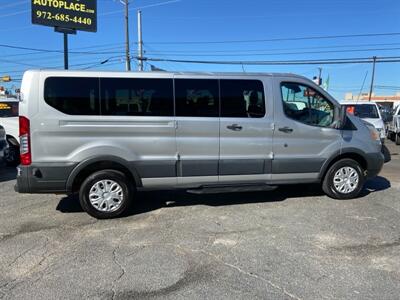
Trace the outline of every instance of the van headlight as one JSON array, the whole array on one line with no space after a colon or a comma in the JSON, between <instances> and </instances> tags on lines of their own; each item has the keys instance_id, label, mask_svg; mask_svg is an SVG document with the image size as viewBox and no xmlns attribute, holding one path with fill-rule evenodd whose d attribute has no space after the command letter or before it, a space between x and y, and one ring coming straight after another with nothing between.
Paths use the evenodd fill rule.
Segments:
<instances>
[{"instance_id":1,"label":"van headlight","mask_svg":"<svg viewBox=\"0 0 400 300\"><path fill-rule=\"evenodd\" d=\"M376 128L380 137L381 138L385 138L385 130L382 128Z\"/></svg>"},{"instance_id":2,"label":"van headlight","mask_svg":"<svg viewBox=\"0 0 400 300\"><path fill-rule=\"evenodd\" d=\"M367 126L370 132L370 136L372 140L376 141L380 141L380 134L378 130L373 126Z\"/></svg>"},{"instance_id":3,"label":"van headlight","mask_svg":"<svg viewBox=\"0 0 400 300\"><path fill-rule=\"evenodd\" d=\"M370 136L373 141L379 141L380 143L380 134L376 128L371 124L363 120L362 120L364 124L368 129L370 133Z\"/></svg>"}]
</instances>

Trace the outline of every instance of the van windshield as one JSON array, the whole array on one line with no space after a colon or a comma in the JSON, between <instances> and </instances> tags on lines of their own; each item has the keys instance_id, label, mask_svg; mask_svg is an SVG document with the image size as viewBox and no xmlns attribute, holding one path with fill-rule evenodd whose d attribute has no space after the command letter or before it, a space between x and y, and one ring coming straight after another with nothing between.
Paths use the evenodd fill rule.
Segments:
<instances>
[{"instance_id":1,"label":"van windshield","mask_svg":"<svg viewBox=\"0 0 400 300\"><path fill-rule=\"evenodd\" d=\"M379 115L376 106L373 104L350 104L348 105L343 105L346 107L346 111L349 113L361 118L369 118L378 119Z\"/></svg>"},{"instance_id":2,"label":"van windshield","mask_svg":"<svg viewBox=\"0 0 400 300\"><path fill-rule=\"evenodd\" d=\"M19 103L17 102L0 102L0 116L1 118L12 117L17 117L19 113L18 109Z\"/></svg>"}]
</instances>

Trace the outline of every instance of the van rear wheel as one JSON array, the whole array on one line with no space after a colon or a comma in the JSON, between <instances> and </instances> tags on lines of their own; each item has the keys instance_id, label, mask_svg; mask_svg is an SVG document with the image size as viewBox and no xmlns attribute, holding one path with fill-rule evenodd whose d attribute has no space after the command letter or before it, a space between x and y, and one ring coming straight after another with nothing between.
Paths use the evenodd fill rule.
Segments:
<instances>
[{"instance_id":1,"label":"van rear wheel","mask_svg":"<svg viewBox=\"0 0 400 300\"><path fill-rule=\"evenodd\" d=\"M81 185L79 196L80 203L83 209L90 215L98 219L108 219L117 217L123 215L129 208L133 194L131 184L123 173L115 170L103 170L91 174Z\"/></svg>"},{"instance_id":2,"label":"van rear wheel","mask_svg":"<svg viewBox=\"0 0 400 300\"><path fill-rule=\"evenodd\" d=\"M330 197L336 199L349 199L356 198L360 193L364 185L365 179L363 170L359 163L354 160L350 159L341 159L333 164L326 173L322 186L323 191Z\"/></svg>"}]
</instances>

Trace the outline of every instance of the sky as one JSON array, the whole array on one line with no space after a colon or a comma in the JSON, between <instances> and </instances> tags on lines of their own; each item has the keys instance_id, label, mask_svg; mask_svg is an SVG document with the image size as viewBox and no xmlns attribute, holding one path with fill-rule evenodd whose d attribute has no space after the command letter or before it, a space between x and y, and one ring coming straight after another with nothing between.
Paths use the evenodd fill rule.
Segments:
<instances>
[{"instance_id":1,"label":"sky","mask_svg":"<svg viewBox=\"0 0 400 300\"><path fill-rule=\"evenodd\" d=\"M248 0L244 1L224 0L130 0L130 34L132 55L137 56L137 26L136 11L140 8L142 12L145 57L166 59L240 61L319 59L400 56L400 1L396 0L303 0ZM91 52L97 53L70 54L70 69L112 70L125 71L124 50L124 5L118 0L98 0L98 31L94 33L80 31L75 35L69 36L70 51ZM359 93L363 85L363 92L368 92L371 79L372 65L368 64L270 66L201 64L168 62L145 62L146 71L150 69L149 63L169 71L291 72L311 78L318 74L318 67L322 68L323 81L329 77L329 91L337 100L343 100L345 92ZM63 36L52 28L31 24L30 0L0 0L0 44L22 47L55 50L63 50ZM0 46L0 75L9 75L17 80L6 86L18 88L24 70L35 68L63 68L63 54L13 49ZM385 95L400 92L400 62L394 63L381 63L376 65L375 93ZM394 35L294 40L291 38L367 34L378 34L383 33L399 33ZM132 65L135 69L138 62L132 61Z\"/></svg>"}]
</instances>

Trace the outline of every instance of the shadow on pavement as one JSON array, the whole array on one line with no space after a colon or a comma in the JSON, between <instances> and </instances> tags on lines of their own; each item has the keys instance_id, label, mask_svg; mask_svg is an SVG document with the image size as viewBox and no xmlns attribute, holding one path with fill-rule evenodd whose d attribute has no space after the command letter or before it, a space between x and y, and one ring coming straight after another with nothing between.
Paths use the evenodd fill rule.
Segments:
<instances>
[{"instance_id":1,"label":"shadow on pavement","mask_svg":"<svg viewBox=\"0 0 400 300\"><path fill-rule=\"evenodd\" d=\"M9 181L16 179L17 172L15 167L9 167L5 165L6 164L0 162L0 182L4 182Z\"/></svg>"},{"instance_id":2,"label":"shadow on pavement","mask_svg":"<svg viewBox=\"0 0 400 300\"><path fill-rule=\"evenodd\" d=\"M325 195L319 184L280 186L275 190L267 192L245 192L212 194L205 194L197 195L187 193L183 190L137 192L136 196L135 203L132 209L127 216L141 214L156 210L165 207L205 205L210 206L225 206L256 203L281 202L287 199L320 196ZM56 209L61 212L66 213L79 213L83 212L79 202L78 195L71 195L61 199ZM390 183L386 178L378 176L378 177L368 180L360 197L365 197L371 193L381 191L390 188Z\"/></svg>"},{"instance_id":3,"label":"shadow on pavement","mask_svg":"<svg viewBox=\"0 0 400 300\"><path fill-rule=\"evenodd\" d=\"M391 187L391 185L390 181L383 177L379 176L376 177L369 180L365 183L364 189L361 195L362 196L364 196L374 192L385 190Z\"/></svg>"},{"instance_id":4,"label":"shadow on pavement","mask_svg":"<svg viewBox=\"0 0 400 300\"><path fill-rule=\"evenodd\" d=\"M276 190L267 192L239 192L235 193L205 194L198 195L186 193L184 190L164 191L158 191L138 192L136 195L136 203L131 211L127 215L136 215L156 210L163 207L186 206L202 205L213 206L222 206L237 205L249 203L262 203L283 201L289 198L298 197L304 197L321 196L323 193L319 185L310 184L308 185L302 185L280 186ZM78 199L78 195L71 195L61 199L56 209L61 212L66 213L74 213L83 212Z\"/></svg>"}]
</instances>

